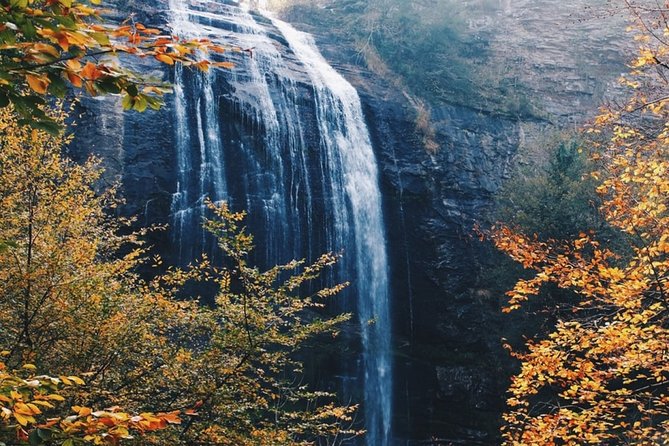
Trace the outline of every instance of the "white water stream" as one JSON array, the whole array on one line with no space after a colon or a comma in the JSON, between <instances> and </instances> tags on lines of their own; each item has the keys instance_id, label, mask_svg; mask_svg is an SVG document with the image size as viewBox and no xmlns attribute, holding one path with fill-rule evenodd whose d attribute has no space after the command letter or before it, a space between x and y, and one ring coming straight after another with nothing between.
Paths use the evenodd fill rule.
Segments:
<instances>
[{"instance_id":1,"label":"white water stream","mask_svg":"<svg viewBox=\"0 0 669 446\"><path fill-rule=\"evenodd\" d=\"M363 354L360 370L367 446L389 446L391 435L392 390L390 302L388 284L388 264L378 169L359 97L355 89L327 63L310 36L275 18L259 23L247 9L210 1L189 3L185 0L170 0L172 30L180 36L211 38L252 50L252 56L241 60L239 70L245 74L237 76L234 71L191 76L188 82L181 67L176 70L174 107L177 186L172 202L173 231L182 262L190 261L196 255L190 237L203 217L203 198L244 202L251 213L258 210L266 227L264 254L268 263L284 261L286 255L298 258L314 254L302 250L333 251L344 250L347 279L353 280L356 293L355 311L360 325ZM240 111L263 130L263 155L241 142L233 149L222 142L216 76L227 76L235 82ZM268 33L268 22L280 32L311 83L318 130L318 135L305 135L298 104L305 101L299 94L285 57L286 48L280 48ZM326 198L321 201L325 240L312 240L316 229L312 217L318 207L313 198L318 190ZM229 196L228 184L242 183L246 197ZM226 170L225 161L242 155L245 162ZM316 158L321 174L315 177L311 158ZM316 147L317 155L309 155L309 148Z\"/></svg>"}]
</instances>

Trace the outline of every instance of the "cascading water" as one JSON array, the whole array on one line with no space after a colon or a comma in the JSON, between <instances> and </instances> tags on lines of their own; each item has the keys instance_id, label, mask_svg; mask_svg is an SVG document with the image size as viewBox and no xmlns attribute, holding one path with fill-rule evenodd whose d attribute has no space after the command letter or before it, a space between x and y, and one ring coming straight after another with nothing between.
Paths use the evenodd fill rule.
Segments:
<instances>
[{"instance_id":1,"label":"cascading water","mask_svg":"<svg viewBox=\"0 0 669 446\"><path fill-rule=\"evenodd\" d=\"M201 227L206 208L204 200L220 201L228 198L225 179L224 164L219 125L219 112L212 85L216 73L194 73L195 88L189 89L188 94L195 94L197 99L193 101L186 96L187 85L183 67L177 66L174 79L174 112L176 133L175 144L177 163L177 188L173 195L171 208L174 239L179 248L178 261L183 264L189 261L200 251L205 251L204 231L200 230L199 244L188 234ZM200 30L189 19L189 14L182 0L170 0L171 26L177 35L191 38L200 37ZM199 150L199 171L196 179L193 174L193 156L194 146ZM198 181L198 187L193 190L190 185L193 181ZM191 128L194 117L195 123L195 133Z\"/></svg>"},{"instance_id":2,"label":"cascading water","mask_svg":"<svg viewBox=\"0 0 669 446\"><path fill-rule=\"evenodd\" d=\"M378 171L359 97L355 89L329 65L317 49L311 37L296 30L285 22L273 20L274 25L281 31L293 51L304 65L315 87L318 116L322 137L321 148L331 168L341 170L342 175L332 180L331 187L332 194L342 194L340 201L347 200L350 209L342 208L338 213L340 222L346 219L345 212L350 212L352 219L359 295L357 312L361 326L364 354L365 392L365 411L367 430L367 441L368 445L383 446L389 444L392 397L391 392L392 383L390 357L390 315L388 301L388 269L381 198L378 182Z\"/></svg>"},{"instance_id":3,"label":"cascading water","mask_svg":"<svg viewBox=\"0 0 669 446\"><path fill-rule=\"evenodd\" d=\"M207 249L192 238L203 215L202 202L205 195L214 200L227 199L237 208L246 208L260 250L258 262L270 265L305 256L312 258L324 251L345 251L340 276L354 282L363 353L360 375L364 386L362 392L367 446L389 446L391 433L392 388L388 267L378 172L359 97L355 89L325 61L310 37L280 20L254 14L230 2L170 0L172 29L178 34L193 37L207 37L245 50L232 55L238 67L227 73L196 75L177 69L175 76L174 112L176 132L177 187L172 202L174 233L181 263L192 260L197 248ZM226 121L220 112L221 100L235 117L235 123Z\"/></svg>"}]
</instances>

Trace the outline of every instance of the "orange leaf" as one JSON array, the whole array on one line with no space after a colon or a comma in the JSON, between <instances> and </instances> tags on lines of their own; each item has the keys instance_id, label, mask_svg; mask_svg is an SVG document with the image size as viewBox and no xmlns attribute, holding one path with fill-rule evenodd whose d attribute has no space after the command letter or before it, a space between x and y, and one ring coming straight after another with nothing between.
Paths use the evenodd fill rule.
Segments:
<instances>
[{"instance_id":1,"label":"orange leaf","mask_svg":"<svg viewBox=\"0 0 669 446\"><path fill-rule=\"evenodd\" d=\"M94 63L88 62L82 70L80 74L84 79L91 80L95 80L100 78L103 74L97 67Z\"/></svg>"},{"instance_id":2,"label":"orange leaf","mask_svg":"<svg viewBox=\"0 0 669 446\"><path fill-rule=\"evenodd\" d=\"M231 62L217 62L213 64L217 67L218 67L230 69L234 68L235 64Z\"/></svg>"},{"instance_id":3,"label":"orange leaf","mask_svg":"<svg viewBox=\"0 0 669 446\"><path fill-rule=\"evenodd\" d=\"M80 88L82 85L82 78L77 75L71 72L67 72L67 76L71 84L76 87Z\"/></svg>"},{"instance_id":4,"label":"orange leaf","mask_svg":"<svg viewBox=\"0 0 669 446\"><path fill-rule=\"evenodd\" d=\"M208 71L211 64L212 63L206 60L201 60L203 61L200 61L195 64L197 68L205 72L207 72Z\"/></svg>"},{"instance_id":5,"label":"orange leaf","mask_svg":"<svg viewBox=\"0 0 669 446\"><path fill-rule=\"evenodd\" d=\"M177 411L168 413L162 415L162 419L166 421L171 424L179 424L181 423L181 419L179 417L179 413L180 412Z\"/></svg>"},{"instance_id":6,"label":"orange leaf","mask_svg":"<svg viewBox=\"0 0 669 446\"><path fill-rule=\"evenodd\" d=\"M129 35L129 32L132 28L128 25L127 25L119 27L112 32L112 36L117 37L128 35Z\"/></svg>"},{"instance_id":7,"label":"orange leaf","mask_svg":"<svg viewBox=\"0 0 669 446\"><path fill-rule=\"evenodd\" d=\"M60 421L60 418L49 418L46 423L45 423L38 425L37 426L37 427L42 428L48 428L55 425L56 424Z\"/></svg>"},{"instance_id":8,"label":"orange leaf","mask_svg":"<svg viewBox=\"0 0 669 446\"><path fill-rule=\"evenodd\" d=\"M49 80L44 76L38 76L30 74L26 74L26 79L31 89L40 94L45 94L49 85Z\"/></svg>"},{"instance_id":9,"label":"orange leaf","mask_svg":"<svg viewBox=\"0 0 669 446\"><path fill-rule=\"evenodd\" d=\"M64 51L68 51L70 43L67 36L63 33L58 33L56 36L57 39L59 44Z\"/></svg>"},{"instance_id":10,"label":"orange leaf","mask_svg":"<svg viewBox=\"0 0 669 446\"><path fill-rule=\"evenodd\" d=\"M128 36L128 40L131 44L136 45L140 44L144 39L141 35L137 34L130 34L132 35Z\"/></svg>"},{"instance_id":11,"label":"orange leaf","mask_svg":"<svg viewBox=\"0 0 669 446\"><path fill-rule=\"evenodd\" d=\"M162 47L165 45L173 43L173 39L161 37L162 38L159 38L153 42L153 45L157 47Z\"/></svg>"}]
</instances>

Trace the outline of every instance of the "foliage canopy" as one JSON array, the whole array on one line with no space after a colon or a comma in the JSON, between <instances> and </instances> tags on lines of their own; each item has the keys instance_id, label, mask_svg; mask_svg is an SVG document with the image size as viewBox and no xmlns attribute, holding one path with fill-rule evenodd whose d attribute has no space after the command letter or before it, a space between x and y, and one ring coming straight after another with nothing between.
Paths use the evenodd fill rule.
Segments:
<instances>
[{"instance_id":1,"label":"foliage canopy","mask_svg":"<svg viewBox=\"0 0 669 446\"><path fill-rule=\"evenodd\" d=\"M351 429L354 407L338 407L332 394L312 391L301 381L302 365L297 356L307 341L316 335L337 335L337 326L347 315L324 320L316 310L344 284L303 296L304 286L337 260L333 255L324 255L311 265L299 260L263 272L249 264L248 257L253 248L253 238L243 231L243 214L231 212L225 205L211 207L217 218L206 223L228 260L228 267L214 267L205 259L187 270L171 269L147 282L134 273L138 265L161 260L147 259L140 232L127 235L129 221L111 216L107 211L119 203L113 190L98 193L93 189L100 174L94 158L81 166L61 156L61 148L69 138L21 125L9 106L0 110L0 335L4 357L0 371L0 442L40 444L115 444L120 440L132 442L129 433L143 434L140 444L229 445L285 445L308 444L359 434ZM177 294L188 281L212 281L219 288L215 306L203 306L195 299L176 299ZM49 117L60 124L65 116L56 110ZM177 430L163 428L181 422Z\"/></svg>"},{"instance_id":2,"label":"foliage canopy","mask_svg":"<svg viewBox=\"0 0 669 446\"><path fill-rule=\"evenodd\" d=\"M605 141L601 146L594 140L596 167L592 173L601 202L599 211L608 224L625 235L626 247L604 243L594 232L584 231L569 240L545 239L520 233L508 227L498 227L493 238L497 246L534 273L531 278L519 280L509 294L508 312L517 309L548 284L573 291L578 298L564 308L554 330L545 339L529 341L526 352L513 353L522 361L521 371L512 381L503 431L505 445L599 444L603 445L624 444L647 445L664 444L669 426L669 357L665 354L669 337L669 318L666 285L669 278L669 160L667 156L669 118L666 71L669 47L663 37L669 34L668 17L669 7L645 9L629 4L637 20L636 39L641 45L632 73L621 80L635 91L622 110L604 110L589 131Z\"/></svg>"},{"instance_id":3,"label":"foliage canopy","mask_svg":"<svg viewBox=\"0 0 669 446\"><path fill-rule=\"evenodd\" d=\"M11 105L21 118L20 123L55 132L59 129L43 108L46 103L45 94L63 98L70 87L84 90L92 95L113 93L122 95L124 108L140 111L161 106L161 96L169 89L160 80L152 80L124 68L118 60L122 54L143 58L149 57L169 66L178 63L206 70L211 66L231 67L230 61L212 62L202 57L203 52L211 51L221 53L226 49L205 39L185 40L166 34L160 30L147 27L131 19L120 25L109 24L101 19L100 0L2 0L0 10L0 107Z\"/></svg>"}]
</instances>

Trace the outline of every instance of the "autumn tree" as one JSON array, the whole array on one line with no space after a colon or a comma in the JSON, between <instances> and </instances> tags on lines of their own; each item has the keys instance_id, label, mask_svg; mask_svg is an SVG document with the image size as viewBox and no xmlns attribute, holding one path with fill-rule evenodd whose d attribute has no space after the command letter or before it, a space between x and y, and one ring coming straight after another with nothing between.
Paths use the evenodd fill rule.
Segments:
<instances>
[{"instance_id":1,"label":"autumn tree","mask_svg":"<svg viewBox=\"0 0 669 446\"><path fill-rule=\"evenodd\" d=\"M118 432L143 431L139 444L284 445L306 444L359 434L351 429L354 408L337 406L334 395L310 390L302 380L302 365L296 357L307 341L317 335L334 336L344 316L324 320L317 309L343 286L320 290L305 296L306 284L335 262L336 256L324 255L311 265L298 260L263 272L249 263L248 257L253 248L252 237L244 232L242 214L232 212L224 205L211 207L216 216L206 227L216 235L228 263L216 267L204 259L186 270L172 269L148 281L135 274L138 266L158 264L161 260L147 257L140 232L127 235L129 221L115 218L108 212L119 202L113 191L96 192L95 185L101 173L93 159L79 166L60 154L69 137L23 126L8 106L0 112L0 342L3 352L2 371L6 369L10 380L17 376L24 381L0 385L0 405L13 413L0 420L0 440L8 444L30 440L33 429L49 429L64 442L62 422L74 419L90 424L118 422ZM213 281L220 289L214 306L201 305L196 298L176 297L188 281ZM53 376L66 386L57 392L66 401L46 411L29 386L49 385L41 375ZM58 422L46 426L35 408L16 404L33 404ZM105 440L83 440L97 444L114 444L115 438L102 429ZM138 414L151 430L121 414ZM27 363L36 370L29 376L16 375ZM177 429L161 429L178 417L182 422ZM69 386L72 376L83 378L85 385ZM62 123L62 112L50 112L50 118Z\"/></svg>"},{"instance_id":2,"label":"autumn tree","mask_svg":"<svg viewBox=\"0 0 669 446\"><path fill-rule=\"evenodd\" d=\"M101 19L100 0L3 0L0 4L0 108L11 104L21 118L21 123L55 132L58 128L41 107L46 103L45 94L63 98L70 87L84 90L90 95L111 94L122 94L124 108L143 111L149 107L156 109L162 104L161 96L168 90L168 86L159 80L152 79L124 68L119 59L120 55L154 59L169 66L178 63L206 70L211 66L231 67L231 63L225 60L214 62L203 56L207 52L223 53L226 49L206 39L180 39L153 28L149 28L131 19L122 24L110 24Z\"/></svg>"},{"instance_id":3,"label":"autumn tree","mask_svg":"<svg viewBox=\"0 0 669 446\"><path fill-rule=\"evenodd\" d=\"M63 388L86 384L83 380L76 376L58 376L34 375L35 365L25 363L19 371L9 371L4 362L0 362L0 430L5 429L10 435L1 434L1 438L10 437L2 444L29 444L33 446L58 444L68 446L85 443L92 444L117 444L122 441L132 439L134 435L165 429L169 424L180 424L179 412L153 414L145 413L132 415L121 411L118 406L104 410L96 410L81 406L73 406L68 416L62 416L58 406L66 399L60 392ZM16 436L11 439L12 433Z\"/></svg>"},{"instance_id":4,"label":"autumn tree","mask_svg":"<svg viewBox=\"0 0 669 446\"><path fill-rule=\"evenodd\" d=\"M94 158L80 166L61 156L61 148L70 141L63 133L65 115L50 108L51 97L63 97L69 88L85 90L89 94L121 94L124 109L158 108L167 86L122 68L118 55L154 59L168 65L179 63L206 71L210 66L231 67L229 62L204 57L206 51L221 53L224 49L205 39L183 40L131 20L118 26L103 23L94 1L58 0L9 0L0 7L0 265L0 346L4 350L0 370L0 441L10 444L116 444L259 445L333 444L360 433L352 429L355 407L338 406L334 395L310 390L302 381L302 365L296 356L312 336L336 336L338 324L348 316L323 320L318 311L325 298L340 291L341 285L303 297L304 286L337 260L326 254L311 265L299 260L262 272L248 263L253 241L241 224L244 216L221 206L211 206L216 218L206 225L217 236L228 263L217 268L204 259L186 270L173 269L150 280L142 279L134 272L160 259L147 259L140 232L127 235L132 221L112 217L109 212L120 202L114 190L95 191L101 173ZM186 282L214 282L220 291L213 308L181 295ZM165 429L168 424L179 424L179 429Z\"/></svg>"},{"instance_id":5,"label":"autumn tree","mask_svg":"<svg viewBox=\"0 0 669 446\"><path fill-rule=\"evenodd\" d=\"M666 154L669 141L669 88L666 75L669 67L668 22L669 3L648 8L628 3L637 22L634 28L640 47L638 56L632 64L632 72L620 81L633 89L632 97L623 108L604 110L589 131L607 141L603 145L593 142L597 167L591 174L598 183L596 190L601 198L600 213L609 225L622 233L627 246L608 245L593 232L585 231L570 240L541 239L503 226L497 228L493 238L497 246L534 273L531 278L520 280L509 293L509 303L505 311L515 311L549 284L574 292L575 299L557 310L559 316L555 329L544 338L528 342L525 351L513 352L522 363L520 372L512 379L503 434L505 445L618 444L650 445L665 444L669 428L669 357L666 352L669 339L669 304L666 287L669 276L669 159Z\"/></svg>"}]
</instances>

